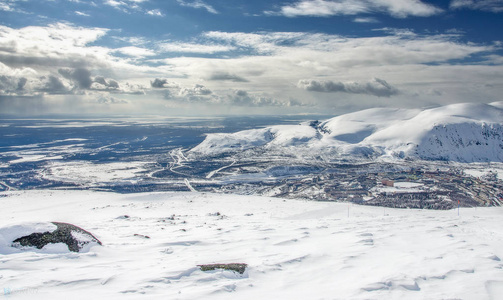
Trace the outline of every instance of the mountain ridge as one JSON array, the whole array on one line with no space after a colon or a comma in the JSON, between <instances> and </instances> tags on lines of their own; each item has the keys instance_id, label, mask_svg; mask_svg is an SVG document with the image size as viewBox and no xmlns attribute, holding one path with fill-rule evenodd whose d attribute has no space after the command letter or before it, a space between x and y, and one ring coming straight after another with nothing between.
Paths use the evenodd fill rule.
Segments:
<instances>
[{"instance_id":1,"label":"mountain ridge","mask_svg":"<svg viewBox=\"0 0 503 300\"><path fill-rule=\"evenodd\" d=\"M465 162L487 162L494 161L503 162L503 101L487 104L462 103L426 109L373 108L339 116L323 121L306 122L296 125L279 125L231 133L209 134L203 142L189 151L189 155L204 156L213 156L231 153L261 150L276 152L287 151L309 156L314 153L329 154L332 160L338 157L385 157L407 159L442 160Z\"/></svg>"}]
</instances>

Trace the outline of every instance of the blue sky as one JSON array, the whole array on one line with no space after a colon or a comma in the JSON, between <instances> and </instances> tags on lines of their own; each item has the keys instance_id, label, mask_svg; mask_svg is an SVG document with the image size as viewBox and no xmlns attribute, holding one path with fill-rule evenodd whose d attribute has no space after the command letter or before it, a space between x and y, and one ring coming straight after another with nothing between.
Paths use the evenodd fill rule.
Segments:
<instances>
[{"instance_id":1,"label":"blue sky","mask_svg":"<svg viewBox=\"0 0 503 300\"><path fill-rule=\"evenodd\" d=\"M499 102L503 93L503 0L455 0L435 1L401 0L292 0L285 1L205 0L0 0L0 114L21 115L129 115L150 114L171 116L190 115L323 113L332 115L373 107L427 107L462 102Z\"/></svg>"}]
</instances>

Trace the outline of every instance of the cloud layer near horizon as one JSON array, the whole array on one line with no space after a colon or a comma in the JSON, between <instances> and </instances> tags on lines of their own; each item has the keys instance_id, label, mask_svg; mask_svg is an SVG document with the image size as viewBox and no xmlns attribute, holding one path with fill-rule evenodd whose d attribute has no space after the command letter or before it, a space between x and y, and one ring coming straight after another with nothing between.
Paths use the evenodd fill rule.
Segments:
<instances>
[{"instance_id":1,"label":"cloud layer near horizon","mask_svg":"<svg viewBox=\"0 0 503 300\"><path fill-rule=\"evenodd\" d=\"M138 104L133 108L155 113L160 109L178 107L194 108L189 103L195 103L213 106L216 114L224 106L245 107L308 107L314 112L334 107L334 103L365 107L372 103L411 106L416 99L423 97L430 99L444 95L435 103L470 100L462 98L481 93L494 98L501 91L502 59L496 52L502 45L463 42L461 33L418 34L411 30L381 29L372 37L349 37L331 34L296 32L240 32L206 31L189 41L151 40L144 38L118 36L116 31L106 28L77 26L69 23L55 23L44 26L30 26L19 28L0 26L0 98L27 97L50 100L59 95L72 96L76 104L84 98L85 106L89 103L126 106L135 102L117 98L112 95L137 96L138 102L145 98L144 104ZM121 40L120 45L114 46L100 44L103 39ZM470 63L459 63L469 59Z\"/></svg>"}]
</instances>

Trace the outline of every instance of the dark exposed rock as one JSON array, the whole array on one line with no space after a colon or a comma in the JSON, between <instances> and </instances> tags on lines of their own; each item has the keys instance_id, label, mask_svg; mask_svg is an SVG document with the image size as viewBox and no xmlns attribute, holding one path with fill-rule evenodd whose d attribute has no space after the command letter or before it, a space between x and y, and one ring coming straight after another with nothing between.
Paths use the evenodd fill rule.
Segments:
<instances>
[{"instance_id":1,"label":"dark exposed rock","mask_svg":"<svg viewBox=\"0 0 503 300\"><path fill-rule=\"evenodd\" d=\"M146 239L150 239L150 237L146 235L138 234L134 234L134 236L144 238Z\"/></svg>"},{"instance_id":2,"label":"dark exposed rock","mask_svg":"<svg viewBox=\"0 0 503 300\"><path fill-rule=\"evenodd\" d=\"M210 271L218 269L231 270L239 273L242 274L246 271L247 264L241 263L231 263L229 264L210 264L198 265L202 271Z\"/></svg>"},{"instance_id":3,"label":"dark exposed rock","mask_svg":"<svg viewBox=\"0 0 503 300\"><path fill-rule=\"evenodd\" d=\"M69 250L73 252L78 252L86 245L93 242L103 245L100 241L89 232L81 228L71 224L56 222L52 222L52 224L56 225L57 229L52 232L37 233L33 233L27 236L21 237L13 241L13 243L18 243L22 246L37 247L35 248L41 249L48 244L52 243L54 244L59 243L63 243L67 245Z\"/></svg>"}]
</instances>

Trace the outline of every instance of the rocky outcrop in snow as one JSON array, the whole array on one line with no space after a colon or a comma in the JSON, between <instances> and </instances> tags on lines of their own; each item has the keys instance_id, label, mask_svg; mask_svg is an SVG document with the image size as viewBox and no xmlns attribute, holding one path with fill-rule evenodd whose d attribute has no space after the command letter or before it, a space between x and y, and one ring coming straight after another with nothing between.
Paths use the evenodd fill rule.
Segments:
<instances>
[{"instance_id":1,"label":"rocky outcrop in snow","mask_svg":"<svg viewBox=\"0 0 503 300\"><path fill-rule=\"evenodd\" d=\"M56 227L49 229L49 227L42 232L32 232L31 234L19 237L12 241L12 245L15 247L34 247L38 249L42 249L49 244L66 244L69 251L75 252L79 252L84 248L96 244L102 244L99 240L86 230L71 224L55 222L50 223ZM39 231L36 228L35 231Z\"/></svg>"}]
</instances>

